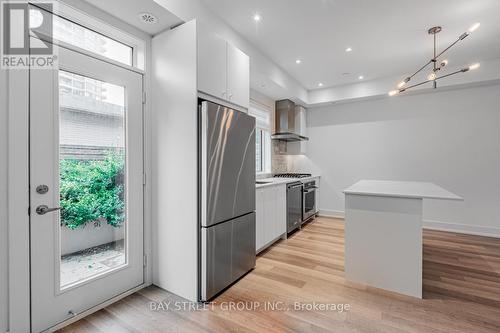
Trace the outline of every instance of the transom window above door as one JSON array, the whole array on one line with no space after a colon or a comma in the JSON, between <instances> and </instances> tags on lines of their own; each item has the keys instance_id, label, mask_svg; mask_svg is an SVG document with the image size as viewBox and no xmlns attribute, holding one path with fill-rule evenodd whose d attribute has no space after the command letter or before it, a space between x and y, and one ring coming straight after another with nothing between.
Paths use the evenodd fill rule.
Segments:
<instances>
[{"instance_id":1,"label":"transom window above door","mask_svg":"<svg viewBox=\"0 0 500 333\"><path fill-rule=\"evenodd\" d=\"M41 31L48 36L52 36L54 40L66 43L79 48L110 59L129 66L134 66L134 47L131 46L88 28L71 20L55 14L50 14L44 9L35 6L31 6L29 19L32 26L38 26L40 21L43 20L45 15L51 15L53 24L53 31ZM37 31L40 34L41 26Z\"/></svg>"}]
</instances>

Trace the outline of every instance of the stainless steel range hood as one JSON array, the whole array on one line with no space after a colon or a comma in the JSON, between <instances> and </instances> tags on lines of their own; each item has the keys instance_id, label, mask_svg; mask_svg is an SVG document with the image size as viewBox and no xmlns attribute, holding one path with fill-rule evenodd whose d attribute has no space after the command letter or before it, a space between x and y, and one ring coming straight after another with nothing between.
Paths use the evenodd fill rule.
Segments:
<instances>
[{"instance_id":1,"label":"stainless steel range hood","mask_svg":"<svg viewBox=\"0 0 500 333\"><path fill-rule=\"evenodd\" d=\"M270 137L274 140L279 140L288 142L307 141L309 140L309 138L300 134L300 117L297 116L296 111L296 106L294 102L290 100L281 100L276 102L275 113L276 111L275 124L276 132Z\"/></svg>"}]
</instances>

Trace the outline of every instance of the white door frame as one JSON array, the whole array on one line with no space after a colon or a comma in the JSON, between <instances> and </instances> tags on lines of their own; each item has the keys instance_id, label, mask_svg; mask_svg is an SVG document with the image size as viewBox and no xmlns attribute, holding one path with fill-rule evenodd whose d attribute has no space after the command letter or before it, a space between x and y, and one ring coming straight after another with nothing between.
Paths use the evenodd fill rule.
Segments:
<instances>
[{"instance_id":1,"label":"white door frame","mask_svg":"<svg viewBox=\"0 0 500 333\"><path fill-rule=\"evenodd\" d=\"M29 70L7 70L8 126L8 216L8 288L9 332L27 332L31 331L30 294L30 261L29 220L28 209L30 204L29 197ZM138 40L143 40L145 44L145 71L118 63L116 65L135 70L143 74L143 85L146 95L150 95L151 85L149 75L151 51L151 37L123 24L122 29L131 31ZM151 153L150 144L151 123L150 116L151 104L147 99L143 105L144 161L144 171L146 175L151 175ZM146 182L144 190L144 252L147 258L151 258L151 191L150 183ZM152 283L152 267L148 263L144 271L144 284L130 291L97 306L59 325L55 329L76 321ZM115 22L116 18L104 13L94 13L104 22ZM91 56L99 58L97 55L81 50L76 50ZM66 47L73 49L78 49L70 45ZM109 59L101 58L101 60L110 61Z\"/></svg>"},{"instance_id":2,"label":"white door frame","mask_svg":"<svg viewBox=\"0 0 500 333\"><path fill-rule=\"evenodd\" d=\"M68 48L60 44L58 48L59 67L54 69L30 69L30 160L31 215L30 219L31 271L31 309L32 331L45 330L73 317L68 314L68 310L80 313L127 291L144 284L144 272L143 257L144 253L143 196L143 127L141 123L143 119L143 74L134 69L124 68ZM125 235L124 249L126 254L126 262L122 265L77 282L77 285L61 288L60 281L60 272L61 249L58 241L61 236L59 225L60 213L41 215L36 213L35 209L38 205L59 206L59 128L59 71L73 73L123 88L125 108L123 124L125 151L125 190L124 194L126 218L123 228ZM35 187L39 184L46 184L53 190L44 195L37 194ZM32 36L31 40L38 40Z\"/></svg>"}]
</instances>

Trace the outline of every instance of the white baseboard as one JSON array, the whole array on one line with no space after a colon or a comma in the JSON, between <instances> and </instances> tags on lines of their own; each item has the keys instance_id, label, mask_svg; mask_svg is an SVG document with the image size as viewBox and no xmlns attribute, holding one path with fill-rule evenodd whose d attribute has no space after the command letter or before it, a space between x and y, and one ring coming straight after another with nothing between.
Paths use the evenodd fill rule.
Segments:
<instances>
[{"instance_id":1,"label":"white baseboard","mask_svg":"<svg viewBox=\"0 0 500 333\"><path fill-rule=\"evenodd\" d=\"M452 232L465 234L482 236L500 238L500 228L491 227L483 226L476 226L445 222L430 220L423 220L424 228L434 230Z\"/></svg>"},{"instance_id":2,"label":"white baseboard","mask_svg":"<svg viewBox=\"0 0 500 333\"><path fill-rule=\"evenodd\" d=\"M423 223L425 229L429 229L443 231L474 235L490 237L500 238L500 228L483 226L467 225L455 223L446 222L431 220L424 220ZM345 218L345 211L330 210L320 209L318 215L320 216L334 218Z\"/></svg>"},{"instance_id":3,"label":"white baseboard","mask_svg":"<svg viewBox=\"0 0 500 333\"><path fill-rule=\"evenodd\" d=\"M334 218L345 218L345 212L343 211L330 210L326 210L320 209L318 213L318 216Z\"/></svg>"}]
</instances>

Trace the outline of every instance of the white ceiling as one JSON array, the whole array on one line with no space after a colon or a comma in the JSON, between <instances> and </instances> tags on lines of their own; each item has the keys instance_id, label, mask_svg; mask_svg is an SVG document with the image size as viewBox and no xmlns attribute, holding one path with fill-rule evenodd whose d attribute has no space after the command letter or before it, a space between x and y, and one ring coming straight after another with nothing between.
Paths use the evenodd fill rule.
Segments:
<instances>
[{"instance_id":1,"label":"white ceiling","mask_svg":"<svg viewBox=\"0 0 500 333\"><path fill-rule=\"evenodd\" d=\"M134 0L130 1L118 0L86 0L87 2L100 9L145 32L149 34L154 35L174 25L176 25L182 22L179 18L152 0ZM148 24L139 19L138 15L144 12L150 13L158 18L158 22L155 24Z\"/></svg>"},{"instance_id":2,"label":"white ceiling","mask_svg":"<svg viewBox=\"0 0 500 333\"><path fill-rule=\"evenodd\" d=\"M202 0L209 8L275 62L289 73L307 89L317 89L319 81L326 87L359 82L358 75L364 75L364 81L386 77L411 74L432 57L432 39L427 33L428 28L437 25L443 26L443 30L438 36L438 49L446 47L475 22L480 22L482 27L446 54L450 67L465 65L482 60L500 58L500 18L500 0L307 0ZM260 22L255 22L252 17L257 12L262 18ZM353 47L353 52L345 52L346 47ZM300 66L295 63L295 59L302 59Z\"/></svg>"}]
</instances>

